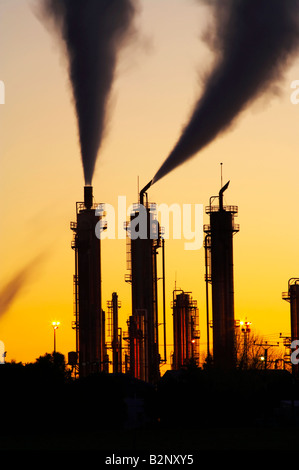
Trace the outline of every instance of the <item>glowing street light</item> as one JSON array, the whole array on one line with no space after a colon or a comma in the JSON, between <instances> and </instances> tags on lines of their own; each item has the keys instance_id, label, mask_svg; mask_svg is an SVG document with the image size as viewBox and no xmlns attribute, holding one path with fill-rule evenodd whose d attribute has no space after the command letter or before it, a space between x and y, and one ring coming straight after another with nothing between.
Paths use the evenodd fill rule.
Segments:
<instances>
[{"instance_id":1,"label":"glowing street light","mask_svg":"<svg viewBox=\"0 0 299 470\"><path fill-rule=\"evenodd\" d=\"M58 328L60 324L61 323L57 321L53 321L52 324L52 325L54 332L54 353L56 353L56 331Z\"/></svg>"},{"instance_id":2,"label":"glowing street light","mask_svg":"<svg viewBox=\"0 0 299 470\"><path fill-rule=\"evenodd\" d=\"M240 321L241 331L244 333L250 332L251 330L251 322L247 321Z\"/></svg>"},{"instance_id":3,"label":"glowing street light","mask_svg":"<svg viewBox=\"0 0 299 470\"><path fill-rule=\"evenodd\" d=\"M235 323L235 327L240 329L243 334L243 342L244 340L243 349L243 354L244 366L247 370L248 352L248 342L249 334L251 330L251 322L247 321L247 319L244 320L236 320Z\"/></svg>"}]
</instances>

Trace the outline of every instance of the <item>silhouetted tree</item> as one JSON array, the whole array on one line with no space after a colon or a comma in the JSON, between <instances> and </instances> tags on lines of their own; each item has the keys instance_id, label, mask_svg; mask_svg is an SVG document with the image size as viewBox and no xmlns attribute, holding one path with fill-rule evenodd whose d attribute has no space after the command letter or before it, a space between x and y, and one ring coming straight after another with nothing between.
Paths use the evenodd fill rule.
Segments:
<instances>
[{"instance_id":1,"label":"silhouetted tree","mask_svg":"<svg viewBox=\"0 0 299 470\"><path fill-rule=\"evenodd\" d=\"M237 368L244 370L247 369L274 369L276 364L283 363L284 352L278 347L272 347L271 344L266 342L263 337L251 332L243 332L238 329L235 335L235 343L237 363ZM265 358L265 349L267 349L267 358Z\"/></svg>"}]
</instances>

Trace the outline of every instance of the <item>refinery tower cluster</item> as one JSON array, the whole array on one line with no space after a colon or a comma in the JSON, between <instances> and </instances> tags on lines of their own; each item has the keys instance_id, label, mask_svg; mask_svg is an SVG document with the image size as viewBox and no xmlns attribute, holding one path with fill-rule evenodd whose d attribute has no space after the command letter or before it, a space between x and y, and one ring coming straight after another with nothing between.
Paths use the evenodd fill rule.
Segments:
<instances>
[{"instance_id":1,"label":"refinery tower cluster","mask_svg":"<svg viewBox=\"0 0 299 470\"><path fill-rule=\"evenodd\" d=\"M214 64L204 82L202 91L176 143L150 182L141 190L135 209L126 225L128 237L127 251L129 270L126 279L131 285L131 310L127 320L127 332L119 327L119 302L117 292L112 293L107 316L103 308L101 285L101 240L95 235L96 225L101 219L94 201L92 182L97 156L106 132L108 104L112 87L117 74L117 66L120 52L127 43L136 38L135 18L139 9L135 0L80 2L46 0L41 3L40 19L59 39L65 58L76 111L85 183L83 202L78 202L76 208L76 221L70 224L75 236L72 243L75 255L74 293L76 348L68 358L76 373L83 377L98 371L110 371L111 355L113 372L124 372L149 383L155 383L159 378L162 364L166 364L165 263L165 242L159 222L151 218L148 191L152 185L205 148L231 127L241 115L263 94L276 88L292 60L297 57L299 49L298 21L299 17L298 2L277 2L245 0L241 2L228 1L220 8L217 2L208 2L211 15L211 34L205 36L209 44L217 47ZM204 226L205 241L207 349L206 356L209 363L224 369L236 368L234 293L233 238L240 228L235 223L238 207L223 205L223 194L229 188L227 183L212 197L206 211L210 219L209 225ZM179 369L190 364L199 365L199 313L191 292L183 292L175 288L172 301L173 323L173 350L171 362L172 369ZM291 278L288 292L284 297L291 305L291 337L285 339L287 345L298 339L298 281ZM146 212L144 232L149 231L152 236L130 239L130 227L137 224L138 211ZM162 313L158 307L158 281L163 278ZM163 268L162 276L157 274L157 253L161 253ZM208 332L211 325L212 341Z\"/></svg>"},{"instance_id":2,"label":"refinery tower cluster","mask_svg":"<svg viewBox=\"0 0 299 470\"><path fill-rule=\"evenodd\" d=\"M119 310L121 306L117 292L113 292L107 304L107 312L103 308L101 287L102 283L101 262L101 240L96 233L96 225L101 219L93 195L93 186L84 186L84 201L76 203L76 222L71 222L71 228L74 234L72 244L75 254L74 293L74 317L73 326L76 336L76 351L69 353L69 364L73 366L76 376L84 377L97 372L125 373L143 381L154 384L159 381L161 366L167 363L166 343L165 268L165 241L160 223L152 216L151 209L153 205L148 198L149 184L139 192L139 202L134 204L132 213L124 228L127 232L127 273L124 280L131 286L131 308L126 322L127 328L125 332L119 325ZM209 224L203 226L205 259L206 310L201 319L201 324L206 323L207 342L206 353L206 361L214 367L229 370L236 367L236 323L234 308L234 277L233 242L234 236L239 230L239 225L234 222L239 208L234 205L223 205L224 192L228 189L229 182L221 187L218 194L210 197L206 212L209 216ZM200 365L200 347L199 312L191 292L184 291L175 287L172 293L172 322L173 340L170 364L173 370ZM288 342L298 339L299 297L299 279L290 279L288 292L283 294L283 298L291 303L291 337L284 340ZM137 219L146 223L146 237L130 237L130 227ZM161 253L162 265L162 276L157 273L157 254ZM162 299L158 303L158 280L162 282ZM146 215L144 219L138 218L141 209Z\"/></svg>"}]
</instances>

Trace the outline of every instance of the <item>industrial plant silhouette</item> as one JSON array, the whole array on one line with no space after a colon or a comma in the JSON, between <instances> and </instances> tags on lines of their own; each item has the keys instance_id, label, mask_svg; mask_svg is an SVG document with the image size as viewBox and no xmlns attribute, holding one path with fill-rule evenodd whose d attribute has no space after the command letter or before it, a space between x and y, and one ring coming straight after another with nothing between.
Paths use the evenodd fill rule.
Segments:
<instances>
[{"instance_id":1,"label":"industrial plant silhouette","mask_svg":"<svg viewBox=\"0 0 299 470\"><path fill-rule=\"evenodd\" d=\"M111 295L106 313L102 299L101 238L97 236L96 227L103 218L94 199L92 181L97 155L105 129L106 107L113 82L118 52L131 34L135 8L133 0L77 2L45 0L43 18L49 20L64 41L77 116L85 183L83 201L76 203L76 220L69 225L74 235L70 245L74 251L74 316L73 325L76 348L65 357L56 351L40 357L32 364L8 363L0 366L0 374L3 414L0 446L14 447L15 436L36 436L28 446L38 445L37 435L51 435L50 445L63 447L70 436L69 447L91 448L91 433L102 432L94 448L158 448L160 444L166 448L215 448L223 443L223 432L218 442L213 434L208 443L205 439L211 429L267 429L267 445L271 444L269 429L291 429L291 436L298 436L299 370L291 355L299 338L299 279L290 277L284 299L290 302L290 336L283 338L286 354L283 358L270 359L273 345L258 339L252 341L249 321L241 324L234 311L234 235L240 231L235 221L239 207L224 204L224 193L229 189L229 182L219 188L218 194L211 196L206 211L210 219L209 224L203 226L205 258L206 312L200 319L206 323L207 347L204 361L199 356L200 333L197 303L191 291L174 288L172 295L173 350L170 369L161 375L162 366L167 363L166 344L165 240L160 222L151 216L150 187L175 168L196 154L229 128L231 124L248 106L281 77L286 64L299 51L298 2L248 0L241 2L227 1L224 8L211 1L216 23L214 41L223 53L216 56L215 67L206 81L202 98L197 102L190 120L173 150L150 182L141 190L126 225L128 271L124 279L131 285L131 307L127 320L127 332L120 328L119 316L120 300L116 289ZM162 299L159 303L157 262L158 252L162 259ZM146 236L132 237L132 229L137 227ZM238 450L247 444L236 439ZM293 442L288 434L285 446L291 446ZM264 354L253 352L254 348L259 348ZM178 429L184 432L173 435Z\"/></svg>"},{"instance_id":2,"label":"industrial plant silhouette","mask_svg":"<svg viewBox=\"0 0 299 470\"><path fill-rule=\"evenodd\" d=\"M91 186L84 187L84 201L76 204L77 221L70 224L75 236L71 244L75 254L74 290L76 350L69 353L67 358L55 351L40 357L32 364L7 363L0 368L0 379L9 412L3 416L6 443L14 435L33 436L28 447L36 445L36 436L50 433L54 447L68 436L79 435L82 448L87 448L91 433L116 433L112 439L94 443L95 449L116 446L132 447L131 433L140 430L139 441L135 437L134 446L144 446L149 449L157 445L162 436L165 447L178 446L197 449L189 434L179 442L171 434L176 430L186 430L202 437L203 430L216 428L261 429L298 429L298 366L290 363L291 342L298 339L299 298L298 279L290 279L288 292L282 298L290 302L291 337L282 338L289 353L281 360L271 360L270 353L273 345L250 340L250 322L241 323L234 317L233 235L240 230L234 220L239 208L223 205L223 194L228 188L229 182L219 189L219 194L211 197L206 210L210 217L210 224L204 226L206 301L207 308L206 319L207 332L212 331L212 341L208 338L204 363L200 361L199 352L200 333L197 303L189 292L174 288L172 305L173 351L171 358L171 369L161 375L160 369L166 362L165 267L163 228L151 215L147 189L140 192L140 198L124 228L128 231L127 248L129 273L125 278L131 285L132 300L131 311L127 319L128 331L123 333L119 325L118 315L120 304L117 292L113 292L108 305L108 317L102 307L101 282L101 239L96 236L95 225L99 220ZM151 237L130 238L130 224L135 221L141 210L145 210L148 235L152 223ZM157 253L161 249L163 258L163 286L162 313L158 311L157 284ZM252 346L260 348L258 353L251 355ZM215 440L208 443L207 448L218 445ZM163 341L158 342L161 328L163 332Z\"/></svg>"},{"instance_id":3,"label":"industrial plant silhouette","mask_svg":"<svg viewBox=\"0 0 299 470\"><path fill-rule=\"evenodd\" d=\"M125 280L131 284L131 313L127 321L128 329L125 335L118 326L118 295L114 291L109 308L110 349L112 349L112 368L114 372L125 372L135 378L155 385L160 378L160 365L167 362L166 349L165 280L165 241L162 228L157 220L153 218L147 192L151 183L141 190L138 203L134 206L132 214L125 227L128 233L127 259L129 270ZM101 238L97 237L95 228L101 217L96 214L97 206L93 201L93 187L84 186L84 202L76 204L77 221L71 223L71 228L74 232L72 247L75 252L74 299L75 309L76 351L71 357L75 372L82 378L92 373L109 370L109 359L106 337L106 316L102 306L101 281ZM235 339L233 253L233 236L239 229L234 220L237 210L237 206L223 206L223 193L228 187L228 183L221 188L217 197L210 198L210 204L206 210L210 217L210 224L203 227L205 232L206 268L206 282L212 284L213 356L210 356L209 340L207 355L215 367L219 367L230 370L236 366ZM191 294L175 289L173 293L173 347L172 368L177 370L192 364L199 367L199 344L200 336L198 310ZM164 350L162 355L159 350L159 331L158 292L157 251L162 249L163 315L162 319ZM132 237L130 227L136 221L145 224L145 228L139 227L139 232L146 236ZM141 219L139 215L143 209L146 218ZM207 310L207 331L210 328ZM122 347L126 340L127 347Z\"/></svg>"}]
</instances>

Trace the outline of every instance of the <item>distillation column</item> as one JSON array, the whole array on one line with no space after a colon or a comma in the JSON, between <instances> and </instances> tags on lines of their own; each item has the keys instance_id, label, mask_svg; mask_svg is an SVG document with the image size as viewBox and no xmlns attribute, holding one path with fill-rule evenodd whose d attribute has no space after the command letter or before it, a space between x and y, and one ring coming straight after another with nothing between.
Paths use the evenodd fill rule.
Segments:
<instances>
[{"instance_id":1,"label":"distillation column","mask_svg":"<svg viewBox=\"0 0 299 470\"><path fill-rule=\"evenodd\" d=\"M85 186L84 191L84 202L76 202L76 211L77 219L76 223L71 223L71 228L74 232L74 239L72 243L72 247L75 251L75 269L74 284L75 306L75 318L74 327L76 330L76 347L79 359L79 376L84 377L94 372L98 372L105 369L106 352L105 343L105 314L102 310L101 293L101 247L100 240L96 235L95 231L96 225L100 220L100 216L96 212L96 206L93 202L92 186Z\"/></svg>"},{"instance_id":2,"label":"distillation column","mask_svg":"<svg viewBox=\"0 0 299 470\"><path fill-rule=\"evenodd\" d=\"M130 262L131 274L130 279L131 285L132 307L132 314L129 319L130 373L135 377L150 383L156 383L160 376L160 363L158 333L158 313L157 294L158 290L157 281L157 256L158 248L162 245L159 224L155 219L151 210L151 205L145 199L144 191L140 192L140 203L134 206L129 222L126 227L128 236L130 237Z\"/></svg>"},{"instance_id":3,"label":"distillation column","mask_svg":"<svg viewBox=\"0 0 299 470\"><path fill-rule=\"evenodd\" d=\"M235 334L234 329L235 325L234 312L234 281L233 258L233 234L239 231L239 226L234 224L234 218L238 211L237 206L223 206L223 193L227 189L229 182L219 191L219 206L212 206L210 198L210 204L206 209L206 213L210 214L210 225L203 226L206 234L206 248L210 251L209 256L206 257L210 263L207 272L211 272L207 275L206 282L211 282L212 286L212 309L213 341L213 362L215 366L227 369L235 367L236 358L235 355Z\"/></svg>"},{"instance_id":4,"label":"distillation column","mask_svg":"<svg viewBox=\"0 0 299 470\"><path fill-rule=\"evenodd\" d=\"M173 327L174 347L172 367L174 370L178 370L184 367L192 364L198 366L199 364L199 340L200 336L198 328L198 315L197 302L193 300L190 293L175 290L173 293Z\"/></svg>"}]
</instances>

